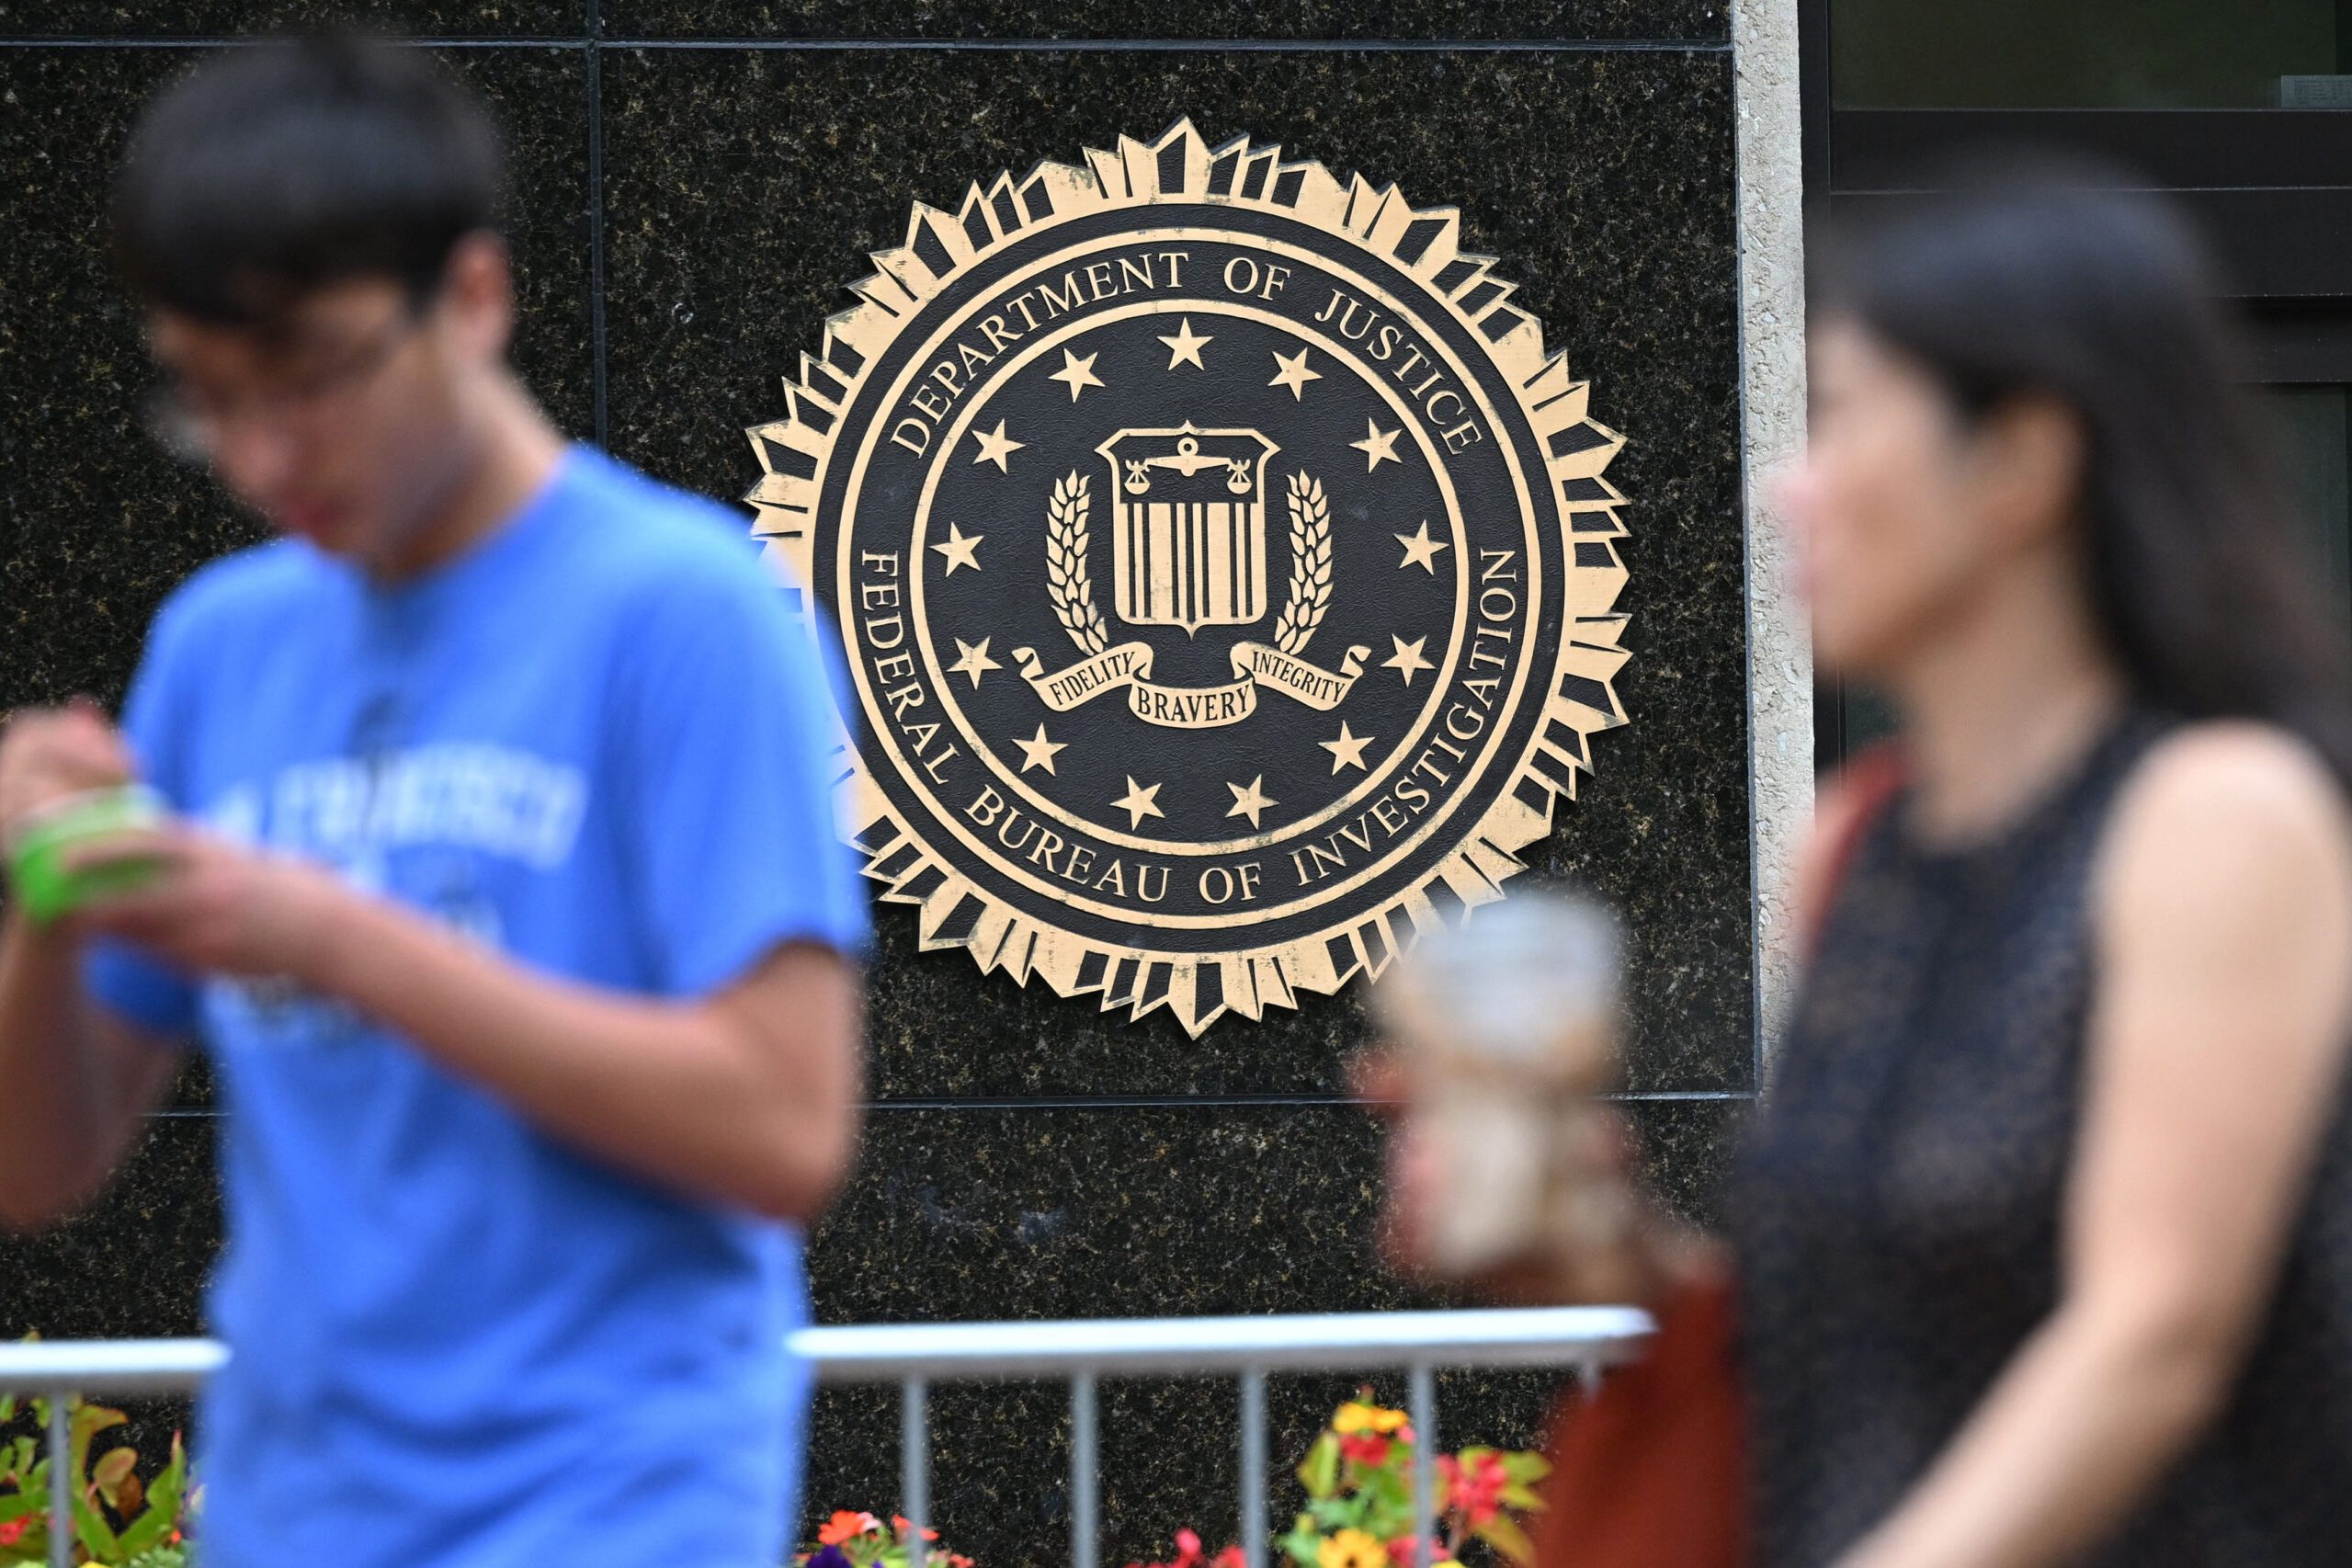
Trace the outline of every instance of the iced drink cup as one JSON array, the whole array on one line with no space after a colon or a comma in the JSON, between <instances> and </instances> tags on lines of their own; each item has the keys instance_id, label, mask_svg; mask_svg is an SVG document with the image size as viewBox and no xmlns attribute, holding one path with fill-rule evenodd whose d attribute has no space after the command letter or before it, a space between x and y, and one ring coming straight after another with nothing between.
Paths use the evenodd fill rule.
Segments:
<instances>
[{"instance_id":1,"label":"iced drink cup","mask_svg":"<svg viewBox=\"0 0 2352 1568\"><path fill-rule=\"evenodd\" d=\"M1410 1119L1433 1184L1426 1262L1442 1276L1462 1279L1500 1268L1534 1266L1553 1278L1581 1280L1607 1294L1633 1222L1632 1195L1615 1174L1618 1125L1596 1099L1619 1080L1619 932L1609 914L1592 903L1553 895L1524 894L1473 910L1464 924L1428 933L1376 992L1383 1023L1399 1048L1411 1092Z\"/></svg>"},{"instance_id":2,"label":"iced drink cup","mask_svg":"<svg viewBox=\"0 0 2352 1568\"><path fill-rule=\"evenodd\" d=\"M34 924L47 925L97 899L134 890L152 880L158 869L153 860L129 860L74 869L66 862L72 851L116 834L150 830L163 824L167 814L162 799L144 786L127 785L74 793L33 813L9 835L6 850L12 892Z\"/></svg>"}]
</instances>

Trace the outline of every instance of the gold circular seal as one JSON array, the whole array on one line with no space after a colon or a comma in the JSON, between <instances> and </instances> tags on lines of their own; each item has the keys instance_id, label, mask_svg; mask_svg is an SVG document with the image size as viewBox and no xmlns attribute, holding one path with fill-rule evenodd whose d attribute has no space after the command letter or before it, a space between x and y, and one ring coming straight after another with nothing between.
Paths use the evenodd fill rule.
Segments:
<instances>
[{"instance_id":1,"label":"gold circular seal","mask_svg":"<svg viewBox=\"0 0 2352 1568\"><path fill-rule=\"evenodd\" d=\"M1377 973L1422 930L1495 898L1589 764L1589 736L1626 722L1611 684L1623 664L1619 494L1602 475L1623 438L1586 417L1587 392L1481 256L1460 250L1458 215L1236 140L1212 148L1185 122L1154 139L972 188L954 212L916 204L907 233L786 385L786 417L748 432L762 467L755 528L811 619L838 628L851 694L840 740L845 831L889 901L916 905L922 943L1138 1017L1165 1006L1191 1031Z\"/></svg>"}]
</instances>

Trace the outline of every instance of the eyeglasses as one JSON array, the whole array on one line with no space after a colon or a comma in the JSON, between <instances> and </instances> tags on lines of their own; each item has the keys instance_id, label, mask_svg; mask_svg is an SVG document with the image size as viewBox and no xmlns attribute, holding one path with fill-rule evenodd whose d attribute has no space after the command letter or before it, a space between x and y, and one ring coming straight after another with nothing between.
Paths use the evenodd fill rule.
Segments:
<instances>
[{"instance_id":1,"label":"eyeglasses","mask_svg":"<svg viewBox=\"0 0 2352 1568\"><path fill-rule=\"evenodd\" d=\"M271 383L227 394L175 381L161 388L147 401L146 422L150 434L175 460L201 466L214 458L221 431L241 420L295 421L314 417L336 398L358 389L382 369L423 324L424 312L405 308L374 334L345 351L274 379Z\"/></svg>"}]
</instances>

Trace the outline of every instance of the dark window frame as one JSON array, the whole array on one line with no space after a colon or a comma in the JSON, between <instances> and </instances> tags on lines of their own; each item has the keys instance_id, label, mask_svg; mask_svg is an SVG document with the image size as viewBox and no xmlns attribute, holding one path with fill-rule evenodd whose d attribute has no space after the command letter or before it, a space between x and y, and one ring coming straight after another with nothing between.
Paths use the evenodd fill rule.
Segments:
<instances>
[{"instance_id":1,"label":"dark window frame","mask_svg":"<svg viewBox=\"0 0 2352 1568\"><path fill-rule=\"evenodd\" d=\"M1987 142L2027 142L2073 145L2111 156L2176 199L2206 229L2224 267L2226 289L2247 311L2252 380L2266 386L2352 384L2352 111L2251 108L2128 109L1838 109L1831 96L1831 0L1799 0L1801 158L1807 232L1817 237L1845 211L1908 199L1904 179L1937 153ZM1815 686L1816 766L1834 768L1849 752L1846 693L1841 683L1824 676Z\"/></svg>"}]
</instances>

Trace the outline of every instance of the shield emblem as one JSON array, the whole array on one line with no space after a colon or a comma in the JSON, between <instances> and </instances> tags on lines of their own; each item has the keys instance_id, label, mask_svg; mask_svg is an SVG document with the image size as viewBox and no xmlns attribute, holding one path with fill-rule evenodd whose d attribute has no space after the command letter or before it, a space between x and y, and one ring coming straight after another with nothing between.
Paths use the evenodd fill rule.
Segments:
<instances>
[{"instance_id":1,"label":"shield emblem","mask_svg":"<svg viewBox=\"0 0 2352 1568\"><path fill-rule=\"evenodd\" d=\"M1198 429L1188 423L1176 428L1122 428L1096 449L1109 461L1117 503L1114 539L1115 604L1119 619L1131 624L1181 626L1189 635L1209 625L1248 625L1267 615L1265 467L1279 447L1256 429Z\"/></svg>"}]
</instances>

